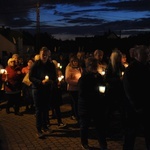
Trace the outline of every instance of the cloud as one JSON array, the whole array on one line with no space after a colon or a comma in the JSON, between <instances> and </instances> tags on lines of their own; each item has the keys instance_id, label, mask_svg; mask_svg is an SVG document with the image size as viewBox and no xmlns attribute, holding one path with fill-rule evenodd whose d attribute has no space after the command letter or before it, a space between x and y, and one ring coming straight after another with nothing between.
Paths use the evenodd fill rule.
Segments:
<instances>
[{"instance_id":1,"label":"cloud","mask_svg":"<svg viewBox=\"0 0 150 150\"><path fill-rule=\"evenodd\" d=\"M39 10L40 28L41 32L47 32L51 34L59 35L68 34L66 37L69 35L82 35L84 36L89 35L93 35L102 34L106 31L111 30L117 33L121 31L125 32L129 34L129 32L137 30L137 32L142 31L149 31L150 27L149 26L149 22L150 10L149 12L150 1L148 0L104 0L88 0L83 2L80 0L50 0L52 1L46 0L39 0L40 4ZM27 29L33 32L36 32L37 22L37 0L28 0L24 1L18 0L9 0L5 1L0 1L0 25L8 26L8 27L16 29Z\"/></svg>"}]
</instances>

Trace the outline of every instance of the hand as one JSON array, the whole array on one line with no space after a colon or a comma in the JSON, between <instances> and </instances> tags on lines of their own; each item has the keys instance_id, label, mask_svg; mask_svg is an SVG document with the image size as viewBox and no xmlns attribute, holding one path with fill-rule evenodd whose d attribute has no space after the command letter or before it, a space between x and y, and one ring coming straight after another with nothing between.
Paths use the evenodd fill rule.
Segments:
<instances>
[{"instance_id":1,"label":"hand","mask_svg":"<svg viewBox=\"0 0 150 150\"><path fill-rule=\"evenodd\" d=\"M17 74L21 74L21 71L17 71Z\"/></svg>"},{"instance_id":2,"label":"hand","mask_svg":"<svg viewBox=\"0 0 150 150\"><path fill-rule=\"evenodd\" d=\"M53 80L49 79L46 79L42 80L42 83L43 85L48 84L53 84Z\"/></svg>"},{"instance_id":3,"label":"hand","mask_svg":"<svg viewBox=\"0 0 150 150\"><path fill-rule=\"evenodd\" d=\"M6 82L8 81L8 77L6 73L5 83Z\"/></svg>"},{"instance_id":4,"label":"hand","mask_svg":"<svg viewBox=\"0 0 150 150\"><path fill-rule=\"evenodd\" d=\"M61 86L61 82L58 82L57 85L59 89Z\"/></svg>"},{"instance_id":5,"label":"hand","mask_svg":"<svg viewBox=\"0 0 150 150\"><path fill-rule=\"evenodd\" d=\"M46 84L49 80L50 79L44 79L43 81L42 79L42 84Z\"/></svg>"}]
</instances>

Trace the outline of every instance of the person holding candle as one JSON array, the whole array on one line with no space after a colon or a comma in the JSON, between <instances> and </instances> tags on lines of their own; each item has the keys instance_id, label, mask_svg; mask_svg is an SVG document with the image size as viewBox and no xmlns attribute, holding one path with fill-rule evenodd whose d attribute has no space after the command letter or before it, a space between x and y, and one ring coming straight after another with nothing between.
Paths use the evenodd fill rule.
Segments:
<instances>
[{"instance_id":1,"label":"person holding candle","mask_svg":"<svg viewBox=\"0 0 150 150\"><path fill-rule=\"evenodd\" d=\"M105 94L107 102L108 102L108 123L107 122L108 128L108 136L112 138L121 138L122 136L124 125L124 116L125 118L124 106L123 104L125 96L122 81L123 73L125 70L125 68L121 61L122 57L122 55L121 51L117 48L113 49L110 55L110 60L106 68L105 74L104 78L107 85L107 89ZM116 131L116 126L112 126L112 124L115 119L118 125Z\"/></svg>"},{"instance_id":2,"label":"person holding candle","mask_svg":"<svg viewBox=\"0 0 150 150\"><path fill-rule=\"evenodd\" d=\"M96 49L93 54L94 58L97 59L98 63L98 71L101 75L105 75L105 70L107 66L107 64L105 60L104 59L104 52L102 50L98 49Z\"/></svg>"},{"instance_id":3,"label":"person holding candle","mask_svg":"<svg viewBox=\"0 0 150 150\"><path fill-rule=\"evenodd\" d=\"M135 140L136 136L138 136L137 131L141 130L145 139L146 149L146 150L150 150L150 120L149 122L150 114L150 109L149 104L150 96L149 92L150 78L150 72L148 63L150 54L150 50L147 46L143 45L136 45L134 48L135 57L134 58L127 68L124 73L123 80L123 84L125 92L126 97L125 101L126 111L126 117L125 130L123 146L123 150L134 150Z\"/></svg>"},{"instance_id":4,"label":"person holding candle","mask_svg":"<svg viewBox=\"0 0 150 150\"><path fill-rule=\"evenodd\" d=\"M51 133L52 131L47 125L47 119L49 114L50 102L52 98L52 90L54 86L57 86L57 78L55 66L49 60L49 49L46 47L42 47L39 52L40 58L39 60L35 61L31 68L29 72L29 78L32 83L32 88L34 103L35 107L36 121L37 134L39 138L43 138L44 137L44 133Z\"/></svg>"},{"instance_id":5,"label":"person holding candle","mask_svg":"<svg viewBox=\"0 0 150 150\"><path fill-rule=\"evenodd\" d=\"M5 70L2 64L1 63L1 58L0 61L0 103L1 101L4 97L3 96L3 89L4 91L3 87L4 89L4 84L2 80L2 75L5 71ZM1 111L1 107L0 109Z\"/></svg>"},{"instance_id":6,"label":"person holding candle","mask_svg":"<svg viewBox=\"0 0 150 150\"><path fill-rule=\"evenodd\" d=\"M55 65L57 77L57 86L54 87L53 85L52 94L52 99L50 105L52 113L52 118L56 118L58 123L58 127L61 128L63 128L67 126L65 125L67 124L63 123L61 111L60 107L63 103L62 96L62 86L61 88L62 84L66 81L64 81L64 77L61 70L58 65L57 61L55 60L51 60L51 53L50 51L49 57L50 57L49 59L51 63Z\"/></svg>"},{"instance_id":7,"label":"person holding candle","mask_svg":"<svg viewBox=\"0 0 150 150\"><path fill-rule=\"evenodd\" d=\"M1 58L0 61L0 90L2 87L2 83L3 85L2 79L2 75L5 71L4 67L1 63Z\"/></svg>"},{"instance_id":8,"label":"person holding candle","mask_svg":"<svg viewBox=\"0 0 150 150\"><path fill-rule=\"evenodd\" d=\"M24 67L24 63L23 60L18 53L14 53L12 56L12 57L15 61L15 70L19 70L17 71L21 73L21 69Z\"/></svg>"},{"instance_id":9,"label":"person holding candle","mask_svg":"<svg viewBox=\"0 0 150 150\"><path fill-rule=\"evenodd\" d=\"M34 62L34 60L30 58L26 60L28 61L27 62L26 66L23 67L21 71L22 71L24 77L22 83L23 81L22 90L23 95L22 96L26 106L26 111L33 110L34 110L34 105L32 93L32 88L31 84L33 83L29 80L29 73L30 69Z\"/></svg>"},{"instance_id":10,"label":"person holding candle","mask_svg":"<svg viewBox=\"0 0 150 150\"><path fill-rule=\"evenodd\" d=\"M99 88L101 85L105 85L104 80L101 74L97 71L98 65L98 63L96 59L92 57L88 57L85 62L86 68L86 72L79 78L78 85L79 96L78 103L78 110L80 129L81 145L83 149L87 150L91 149L90 148L88 144L88 129L90 126L91 121L92 121L97 133L98 141L101 148L101 150L107 150L106 131L106 117L105 119L106 113L106 105L103 93L102 94L99 90Z\"/></svg>"},{"instance_id":11,"label":"person holding candle","mask_svg":"<svg viewBox=\"0 0 150 150\"><path fill-rule=\"evenodd\" d=\"M67 90L69 93L72 99L71 100L71 119L79 121L77 120L79 119L78 116L78 106L77 108L78 104L78 87L77 82L78 84L78 79L80 78L83 72L83 68L80 65L79 60L75 54L72 54L70 57L70 59L68 65L66 66L65 73L65 80L67 84Z\"/></svg>"},{"instance_id":12,"label":"person holding candle","mask_svg":"<svg viewBox=\"0 0 150 150\"><path fill-rule=\"evenodd\" d=\"M127 61L127 57L125 53L122 53L122 56L121 61L125 68L128 67L129 63Z\"/></svg>"},{"instance_id":13,"label":"person holding candle","mask_svg":"<svg viewBox=\"0 0 150 150\"><path fill-rule=\"evenodd\" d=\"M2 74L2 79L5 84L4 86L5 96L7 102L6 107L6 113L9 114L10 112L10 107L13 107L14 109L14 111L15 115L19 115L19 116L23 115L19 112L19 110L21 103L21 96L22 84L22 80L23 76L21 72L20 74L20 71L16 70L15 61L15 59L14 58L10 58L7 63L9 64L5 67L6 72Z\"/></svg>"}]
</instances>

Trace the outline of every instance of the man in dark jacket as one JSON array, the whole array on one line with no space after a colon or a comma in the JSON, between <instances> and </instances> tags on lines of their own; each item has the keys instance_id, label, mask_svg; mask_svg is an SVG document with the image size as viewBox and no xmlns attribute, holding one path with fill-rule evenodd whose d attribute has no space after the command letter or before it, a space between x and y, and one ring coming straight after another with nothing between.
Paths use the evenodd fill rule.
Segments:
<instances>
[{"instance_id":1,"label":"man in dark jacket","mask_svg":"<svg viewBox=\"0 0 150 150\"><path fill-rule=\"evenodd\" d=\"M57 78L56 71L55 67L53 63L49 61L49 50L46 48L48 47L42 47L40 51L40 59L34 62L34 63L30 70L29 74L29 78L32 83L32 89L34 102L36 114L36 122L37 134L39 138L43 137L43 132L41 131L48 132L46 131L51 132L51 131L47 126L47 120L49 112L50 105L50 101L52 96L52 88L57 85Z\"/></svg>"},{"instance_id":2,"label":"man in dark jacket","mask_svg":"<svg viewBox=\"0 0 150 150\"><path fill-rule=\"evenodd\" d=\"M143 136L144 134L147 150L150 150L150 124L149 120L150 116L150 109L149 104L150 96L149 92L150 92L148 87L150 86L150 73L147 65L146 64L148 60L148 55L149 50L146 46L142 45L140 45L135 47L135 52L136 54L134 59L129 65L126 69L123 78L123 84L126 96L126 102L125 104L126 108L127 118L125 126L126 127L125 132L125 136L124 141L123 150L132 150L134 149L134 145L137 132L136 132L138 127L139 130L139 126L143 128L144 131Z\"/></svg>"}]
</instances>

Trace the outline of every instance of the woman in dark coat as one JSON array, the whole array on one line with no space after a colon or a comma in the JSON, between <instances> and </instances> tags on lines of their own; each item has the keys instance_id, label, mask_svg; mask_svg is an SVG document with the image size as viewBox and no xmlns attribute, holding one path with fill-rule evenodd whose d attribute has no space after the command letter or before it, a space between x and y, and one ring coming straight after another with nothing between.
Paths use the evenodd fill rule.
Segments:
<instances>
[{"instance_id":1,"label":"woman in dark coat","mask_svg":"<svg viewBox=\"0 0 150 150\"><path fill-rule=\"evenodd\" d=\"M106 97L108 105L107 118L107 131L108 136L118 138L122 137L122 135L124 128L124 117L125 119L124 105L123 105L125 97L122 80L125 69L124 65L123 65L121 60L122 58L122 54L120 50L116 49L114 49L111 54L110 56L110 60L106 68L105 76L104 76L107 87ZM115 120L115 126L113 125L114 123ZM117 122L117 127L116 125Z\"/></svg>"},{"instance_id":2,"label":"woman in dark coat","mask_svg":"<svg viewBox=\"0 0 150 150\"><path fill-rule=\"evenodd\" d=\"M99 87L100 85L104 85L103 77L97 71L97 65L98 67L97 61L95 58L91 57L86 59L86 73L83 74L79 79L78 83L79 91L78 110L79 117L80 121L80 130L81 142L82 148L86 149L90 149L89 145L88 144L88 129L90 125L91 120L93 121L98 137L98 141L100 145L101 149L102 149L106 150L107 148L106 136L105 131L105 113L106 107L105 103L104 96L103 94L99 92Z\"/></svg>"}]
</instances>

